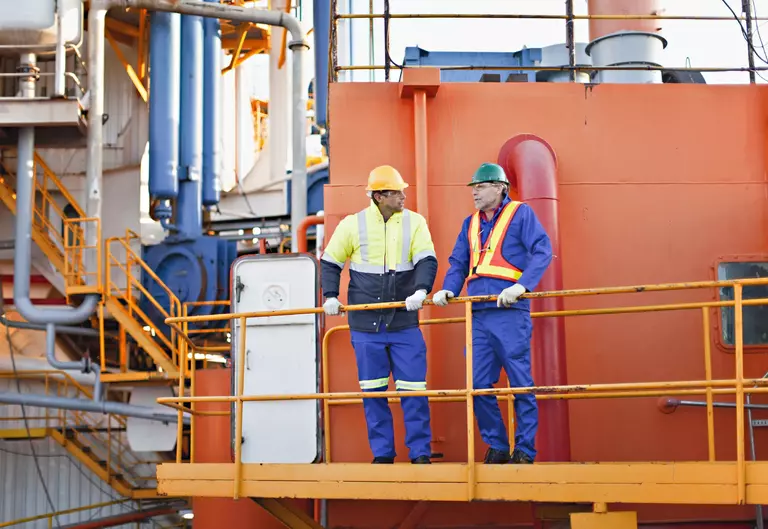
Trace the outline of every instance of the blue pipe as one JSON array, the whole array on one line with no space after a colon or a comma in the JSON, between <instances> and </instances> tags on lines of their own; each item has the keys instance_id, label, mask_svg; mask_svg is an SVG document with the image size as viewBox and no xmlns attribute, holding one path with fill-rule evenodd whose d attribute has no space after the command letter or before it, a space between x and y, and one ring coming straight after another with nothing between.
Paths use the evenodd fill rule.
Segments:
<instances>
[{"instance_id":1,"label":"blue pipe","mask_svg":"<svg viewBox=\"0 0 768 529\"><path fill-rule=\"evenodd\" d=\"M200 236L202 231L202 184L201 180L202 168L203 131L203 17L184 15L181 22L181 44L183 51L181 58L181 100L179 194L176 206L176 226L178 239L193 239Z\"/></svg>"},{"instance_id":2,"label":"blue pipe","mask_svg":"<svg viewBox=\"0 0 768 529\"><path fill-rule=\"evenodd\" d=\"M327 116L328 72L329 50L330 20L330 0L313 0L314 35L315 57L315 83L314 90L316 122L318 126L325 128Z\"/></svg>"},{"instance_id":3,"label":"blue pipe","mask_svg":"<svg viewBox=\"0 0 768 529\"><path fill-rule=\"evenodd\" d=\"M178 194L178 167L179 143L178 132L180 124L179 88L180 76L180 15L162 12L152 12L150 34L151 49L150 56L149 139L149 192L151 197L163 200L174 199ZM162 216L166 219L170 217L170 209L166 207Z\"/></svg>"},{"instance_id":4,"label":"blue pipe","mask_svg":"<svg viewBox=\"0 0 768 529\"><path fill-rule=\"evenodd\" d=\"M203 155L202 205L207 207L219 204L221 185L220 181L221 161L221 108L220 104L221 90L221 40L220 21L215 18L204 19L203 69ZM218 0L205 0L210 3L218 3Z\"/></svg>"}]
</instances>

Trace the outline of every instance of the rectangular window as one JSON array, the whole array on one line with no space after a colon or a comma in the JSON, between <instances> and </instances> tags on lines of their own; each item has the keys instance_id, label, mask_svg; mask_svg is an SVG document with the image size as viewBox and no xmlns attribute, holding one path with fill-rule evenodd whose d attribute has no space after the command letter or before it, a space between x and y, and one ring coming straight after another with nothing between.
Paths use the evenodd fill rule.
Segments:
<instances>
[{"instance_id":1,"label":"rectangular window","mask_svg":"<svg viewBox=\"0 0 768 529\"><path fill-rule=\"evenodd\" d=\"M744 345L760 346L768 344L768 305L760 306L747 306L743 308L743 327ZM718 264L718 280L725 280L768 277L768 262L730 262ZM721 307L722 345L734 346L734 307ZM768 285L743 286L743 300L751 299L768 298ZM733 301L733 287L719 288L720 301Z\"/></svg>"}]
</instances>

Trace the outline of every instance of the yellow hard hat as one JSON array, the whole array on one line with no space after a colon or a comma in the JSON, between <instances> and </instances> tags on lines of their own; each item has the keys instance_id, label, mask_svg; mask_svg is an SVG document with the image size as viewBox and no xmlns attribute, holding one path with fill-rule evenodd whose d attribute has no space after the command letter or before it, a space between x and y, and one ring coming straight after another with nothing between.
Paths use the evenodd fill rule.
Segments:
<instances>
[{"instance_id":1,"label":"yellow hard hat","mask_svg":"<svg viewBox=\"0 0 768 529\"><path fill-rule=\"evenodd\" d=\"M370 192L390 190L397 191L401 191L408 187L399 172L394 167L387 165L383 165L375 168L369 173L368 184L366 190Z\"/></svg>"}]
</instances>

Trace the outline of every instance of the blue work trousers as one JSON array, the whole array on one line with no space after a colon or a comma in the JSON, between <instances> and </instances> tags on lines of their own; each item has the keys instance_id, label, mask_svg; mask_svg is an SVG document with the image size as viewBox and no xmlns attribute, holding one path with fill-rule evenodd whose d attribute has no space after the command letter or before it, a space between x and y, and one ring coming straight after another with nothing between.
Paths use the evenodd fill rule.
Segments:
<instances>
[{"instance_id":1,"label":"blue work trousers","mask_svg":"<svg viewBox=\"0 0 768 529\"><path fill-rule=\"evenodd\" d=\"M531 357L530 344L532 332L532 322L528 310L508 309L486 309L473 312L472 326L473 366L473 384L475 389L485 389L490 388L499 381L502 367L507 374L511 387L529 387L534 386L531 373ZM508 453L510 449L509 440L496 395L474 396L474 408L482 439L491 447ZM534 459L536 452L534 445L538 422L538 409L534 394L516 394L514 400L516 423L515 446Z\"/></svg>"},{"instance_id":2,"label":"blue work trousers","mask_svg":"<svg viewBox=\"0 0 768 529\"><path fill-rule=\"evenodd\" d=\"M352 343L355 351L360 385L363 392L387 390L390 372L394 375L395 389L399 391L426 390L426 345L419 327L395 331L382 330L375 333L351 331ZM405 440L411 459L431 455L431 440L430 411L427 397L402 397L401 402L404 418L406 436ZM396 457L392 415L386 398L370 398L363 401L370 446L374 457Z\"/></svg>"}]
</instances>

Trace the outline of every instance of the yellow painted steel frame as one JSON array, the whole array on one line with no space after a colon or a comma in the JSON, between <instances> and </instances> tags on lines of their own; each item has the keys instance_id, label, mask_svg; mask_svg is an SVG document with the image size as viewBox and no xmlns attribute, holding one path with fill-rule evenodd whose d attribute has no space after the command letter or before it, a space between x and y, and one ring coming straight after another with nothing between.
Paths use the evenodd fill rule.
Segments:
<instances>
[{"instance_id":1,"label":"yellow painted steel frame","mask_svg":"<svg viewBox=\"0 0 768 529\"><path fill-rule=\"evenodd\" d=\"M119 46L119 45L112 35L109 29L105 29L105 37L109 43L113 51L123 66L142 100L146 103L148 102L148 92L142 77L133 67L126 58ZM142 37L140 29L139 40L139 66L140 71L144 62L142 55L144 48ZM140 24L144 26L144 17L142 16Z\"/></svg>"},{"instance_id":2,"label":"yellow painted steel frame","mask_svg":"<svg viewBox=\"0 0 768 529\"><path fill-rule=\"evenodd\" d=\"M192 411L183 405L199 402L235 402L236 411L233 464L162 464L158 466L158 489L162 494L236 497L429 500L436 501L497 501L586 502L598 504L587 519L608 520L617 527L631 527L628 517L613 518L597 507L604 503L756 504L768 503L768 462L746 462L744 448L744 393L768 393L768 379L744 379L743 307L768 304L768 299L742 299L743 286L768 284L768 279L743 280L713 281L530 293L523 295L528 298L584 296L728 287L734 290L734 300L532 313L532 317L556 317L689 310L700 310L706 322L711 307L735 307L735 379L711 380L710 347L704 346L706 380L559 386L549 387L472 389L471 303L495 300L496 296L465 297L453 299L452 303L465 303L466 369L466 389L408 392L412 396L427 396L433 401L465 399L467 406L467 462L430 465L384 465L373 467L367 463L329 463L306 465L276 464L242 464L241 457L242 410L244 402L288 400L317 400L355 403L364 398L398 398L403 392L327 392L327 359L324 353L323 393L284 395L243 395L245 340L243 332L237 348L238 394L230 396L162 398L157 401L185 413ZM736 461L714 461L714 421L709 412L707 417L709 462L565 463L539 463L532 465L485 465L474 462L474 424L473 395L507 396L528 392L540 399L624 398L705 394L710 411L714 394L736 394L737 450ZM248 319L323 312L321 307L306 309L169 318L165 321L184 335L178 324L238 319L242 329ZM343 311L367 310L402 307L402 302L341 307ZM427 323L454 323L462 318L450 318ZM709 327L704 325L705 343L709 343ZM326 418L326 436L331 432Z\"/></svg>"}]
</instances>

